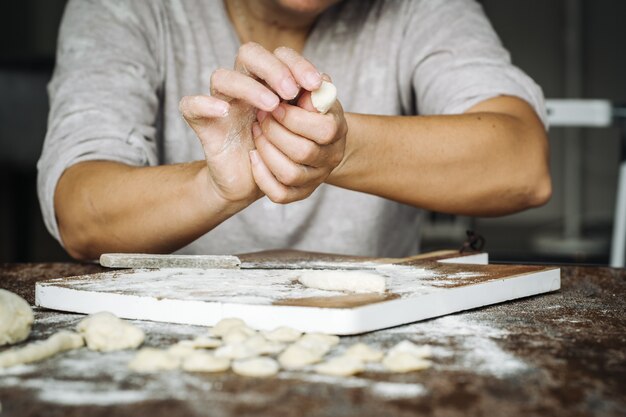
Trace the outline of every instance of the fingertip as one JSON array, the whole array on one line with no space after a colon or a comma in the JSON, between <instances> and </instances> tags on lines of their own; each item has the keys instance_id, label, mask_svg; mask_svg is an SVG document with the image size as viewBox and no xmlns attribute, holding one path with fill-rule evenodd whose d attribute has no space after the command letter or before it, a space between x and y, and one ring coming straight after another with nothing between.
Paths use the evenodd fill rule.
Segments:
<instances>
[{"instance_id":1,"label":"fingertip","mask_svg":"<svg viewBox=\"0 0 626 417\"><path fill-rule=\"evenodd\" d=\"M307 88L310 92L311 91L318 89L321 85L322 81L322 74L316 71L309 71L305 74L304 79L307 84Z\"/></svg>"}]
</instances>

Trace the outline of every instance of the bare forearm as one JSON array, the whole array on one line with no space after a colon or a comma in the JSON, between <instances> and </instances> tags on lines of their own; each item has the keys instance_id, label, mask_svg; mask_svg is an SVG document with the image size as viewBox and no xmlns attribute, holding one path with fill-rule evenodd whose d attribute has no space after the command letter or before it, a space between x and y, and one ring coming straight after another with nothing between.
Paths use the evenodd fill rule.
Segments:
<instances>
[{"instance_id":1,"label":"bare forearm","mask_svg":"<svg viewBox=\"0 0 626 417\"><path fill-rule=\"evenodd\" d=\"M105 252L133 252L166 253L177 249L191 242L243 208L248 204L227 203L212 192L204 161L182 164L153 167L132 167L119 163L103 161L95 161L78 164L69 168L61 177L55 195L55 208L62 238L68 252L76 258L93 259Z\"/></svg>"},{"instance_id":2,"label":"bare forearm","mask_svg":"<svg viewBox=\"0 0 626 417\"><path fill-rule=\"evenodd\" d=\"M504 98L505 106L513 102L513 114L485 111L478 107L475 112L456 116L408 117L348 115L349 131L345 159L327 181L331 184L380 196L431 210L458 214L482 216L500 215L543 204L549 197L551 188L548 167L548 148L543 128L530 109L519 108L513 99ZM534 121L527 123L526 119L535 117ZM519 109L521 117L516 116ZM487 104L485 110L491 109Z\"/></svg>"}]
</instances>

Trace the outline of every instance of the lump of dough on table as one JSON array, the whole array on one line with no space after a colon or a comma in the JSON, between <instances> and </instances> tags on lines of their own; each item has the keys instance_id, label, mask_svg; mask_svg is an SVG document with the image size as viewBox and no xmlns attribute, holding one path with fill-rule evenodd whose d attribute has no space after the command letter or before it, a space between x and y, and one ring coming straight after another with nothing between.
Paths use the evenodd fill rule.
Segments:
<instances>
[{"instance_id":1,"label":"lump of dough on table","mask_svg":"<svg viewBox=\"0 0 626 417\"><path fill-rule=\"evenodd\" d=\"M181 359L165 350L147 347L139 350L135 355L133 359L129 362L128 367L132 370L138 372L153 372L177 369L180 365Z\"/></svg>"},{"instance_id":2,"label":"lump of dough on table","mask_svg":"<svg viewBox=\"0 0 626 417\"><path fill-rule=\"evenodd\" d=\"M238 327L246 326L246 323L242 320L238 318L226 318L219 321L214 327L209 330L209 334L214 337L222 337L230 331Z\"/></svg>"},{"instance_id":3,"label":"lump of dough on table","mask_svg":"<svg viewBox=\"0 0 626 417\"><path fill-rule=\"evenodd\" d=\"M393 372L405 372L416 371L426 369L432 367L432 362L428 360L418 357L408 352L398 352L394 353L390 353L386 355L382 362L386 369Z\"/></svg>"},{"instance_id":4,"label":"lump of dough on table","mask_svg":"<svg viewBox=\"0 0 626 417\"><path fill-rule=\"evenodd\" d=\"M29 335L34 318L32 310L28 303L18 295L6 290L0 289L0 346L8 344L13 344L18 343L26 339Z\"/></svg>"},{"instance_id":5,"label":"lump of dough on table","mask_svg":"<svg viewBox=\"0 0 626 417\"><path fill-rule=\"evenodd\" d=\"M229 344L240 343L253 336L256 334L256 331L252 329L245 325L243 325L231 329L224 334L223 333L222 339L224 343Z\"/></svg>"},{"instance_id":6,"label":"lump of dough on table","mask_svg":"<svg viewBox=\"0 0 626 417\"><path fill-rule=\"evenodd\" d=\"M266 357L256 358L234 361L232 365L233 371L239 375L251 377L269 377L278 373L279 369L279 364L273 359Z\"/></svg>"},{"instance_id":7,"label":"lump of dough on table","mask_svg":"<svg viewBox=\"0 0 626 417\"><path fill-rule=\"evenodd\" d=\"M321 374L337 376L351 376L364 371L365 367L362 361L352 356L348 356L344 355L344 356L335 357L315 366L315 371Z\"/></svg>"},{"instance_id":8,"label":"lump of dough on table","mask_svg":"<svg viewBox=\"0 0 626 417\"><path fill-rule=\"evenodd\" d=\"M77 324L77 331L84 337L87 347L91 350L106 352L128 349L134 349L143 343L145 336L144 332L136 326L121 319L109 312L101 312L90 315Z\"/></svg>"},{"instance_id":9,"label":"lump of dough on table","mask_svg":"<svg viewBox=\"0 0 626 417\"><path fill-rule=\"evenodd\" d=\"M316 90L311 93L311 100L313 105L320 113L324 114L328 112L328 111L336 101L337 94L337 90L335 86L330 82L326 81L322 81L320 88Z\"/></svg>"},{"instance_id":10,"label":"lump of dough on table","mask_svg":"<svg viewBox=\"0 0 626 417\"><path fill-rule=\"evenodd\" d=\"M0 368L40 361L64 351L80 348L85 345L82 336L76 333L68 331L61 331L54 334L45 340L34 342L20 348L16 348L0 353Z\"/></svg>"},{"instance_id":11,"label":"lump of dough on table","mask_svg":"<svg viewBox=\"0 0 626 417\"><path fill-rule=\"evenodd\" d=\"M274 341L267 340L263 335L257 334L247 339L242 343L256 352L257 355L270 355L277 354L281 352L285 349L286 345L282 343Z\"/></svg>"},{"instance_id":12,"label":"lump of dough on table","mask_svg":"<svg viewBox=\"0 0 626 417\"><path fill-rule=\"evenodd\" d=\"M321 353L319 350L314 350L296 342L285 349L278 358L280 364L284 369L293 370L300 369L313 364L320 362L326 352Z\"/></svg>"},{"instance_id":13,"label":"lump of dough on table","mask_svg":"<svg viewBox=\"0 0 626 417\"><path fill-rule=\"evenodd\" d=\"M266 331L262 332L263 335L267 340L279 342L293 342L297 340L301 337L302 333L299 331L290 327L285 326L281 326L270 331Z\"/></svg>"},{"instance_id":14,"label":"lump of dough on table","mask_svg":"<svg viewBox=\"0 0 626 417\"><path fill-rule=\"evenodd\" d=\"M218 357L230 359L245 359L257 356L259 356L254 348L249 346L244 343L235 343L233 344L227 344L222 346L215 350L215 356Z\"/></svg>"},{"instance_id":15,"label":"lump of dough on table","mask_svg":"<svg viewBox=\"0 0 626 417\"><path fill-rule=\"evenodd\" d=\"M369 346L363 343L357 343L348 348L344 354L346 356L354 358L364 362L380 362L383 357L384 353Z\"/></svg>"},{"instance_id":16,"label":"lump of dough on table","mask_svg":"<svg viewBox=\"0 0 626 417\"><path fill-rule=\"evenodd\" d=\"M222 357L216 357L215 355L201 351L194 351L193 353L185 358L182 364L182 369L191 372L222 372L228 370L230 366L230 360Z\"/></svg>"},{"instance_id":17,"label":"lump of dough on table","mask_svg":"<svg viewBox=\"0 0 626 417\"><path fill-rule=\"evenodd\" d=\"M334 270L310 270L308 271L303 271L298 280L302 285L312 288L333 291L342 291L358 293L384 293L386 289L386 281L384 276L369 272L358 271Z\"/></svg>"},{"instance_id":18,"label":"lump of dough on table","mask_svg":"<svg viewBox=\"0 0 626 417\"><path fill-rule=\"evenodd\" d=\"M211 349L219 347L223 344L219 339L201 336L191 340L183 340L178 342L177 344L182 346L186 346L190 347L194 349Z\"/></svg>"},{"instance_id":19,"label":"lump of dough on table","mask_svg":"<svg viewBox=\"0 0 626 417\"><path fill-rule=\"evenodd\" d=\"M389 351L387 355L391 355L404 352L409 353L416 357L421 358L427 358L432 356L432 348L428 345L424 345L420 346L416 345L410 341L405 340L393 346Z\"/></svg>"}]
</instances>

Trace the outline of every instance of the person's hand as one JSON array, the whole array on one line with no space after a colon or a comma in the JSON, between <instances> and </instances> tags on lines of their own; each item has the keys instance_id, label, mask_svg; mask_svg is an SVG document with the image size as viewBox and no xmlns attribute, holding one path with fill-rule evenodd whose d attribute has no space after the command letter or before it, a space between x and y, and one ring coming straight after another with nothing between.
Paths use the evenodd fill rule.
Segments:
<instances>
[{"instance_id":1,"label":"person's hand","mask_svg":"<svg viewBox=\"0 0 626 417\"><path fill-rule=\"evenodd\" d=\"M236 60L234 70L218 69L211 75L211 96L204 95L185 97L180 101L180 109L185 119L195 132L203 147L212 186L219 196L229 202L254 201L261 193L252 175L249 152L255 147L252 137L252 123L256 120L256 110L271 112L276 109L281 99L290 100L296 97L300 90L299 86L312 90L318 88L321 83L321 76L309 62L303 59L279 58L280 52L276 55L268 51L256 43L246 43L240 47Z\"/></svg>"},{"instance_id":2,"label":"person's hand","mask_svg":"<svg viewBox=\"0 0 626 417\"><path fill-rule=\"evenodd\" d=\"M320 114L311 103L311 93L307 91L299 98L297 106L282 102L273 112L259 111L257 115L258 123L254 123L252 127L254 140L257 150L250 152L253 176L261 191L272 201L278 203L288 203L301 200L311 195L320 184L324 182L343 159L346 142L347 126L342 107L337 100L327 114Z\"/></svg>"}]
</instances>

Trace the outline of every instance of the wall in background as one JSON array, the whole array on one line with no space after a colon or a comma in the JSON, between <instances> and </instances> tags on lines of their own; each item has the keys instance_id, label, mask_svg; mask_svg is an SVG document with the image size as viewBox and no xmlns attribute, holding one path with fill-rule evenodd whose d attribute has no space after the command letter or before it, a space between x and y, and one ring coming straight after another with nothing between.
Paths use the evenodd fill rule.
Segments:
<instances>
[{"instance_id":1,"label":"wall in background","mask_svg":"<svg viewBox=\"0 0 626 417\"><path fill-rule=\"evenodd\" d=\"M0 199L0 261L39 261L68 259L61 248L47 233L43 227L35 194L35 167L45 132L47 112L46 82L49 78L54 55L57 29L66 0L24 0L19 2L0 2L0 142L0 187L8 193ZM482 4L516 64L527 72L543 87L547 98L563 98L564 50L563 27L563 7L566 0L539 1L517 0L481 0ZM626 30L622 20L626 13L626 2L619 0L584 0L584 98L604 98L626 102L626 52L623 46ZM499 259L541 258L534 254L530 242L535 234L552 230L557 234L560 226L563 201L563 160L564 138L561 129L552 129L550 133L552 152L551 159L554 187L553 199L545 207L496 219L477 219L476 226L488 238L488 250ZM583 165L579 168L584 172L583 198L585 223L589 233L609 234L612 219L617 175L619 141L617 129L585 130ZM427 247L456 246L462 235L445 242L425 242Z\"/></svg>"}]
</instances>

